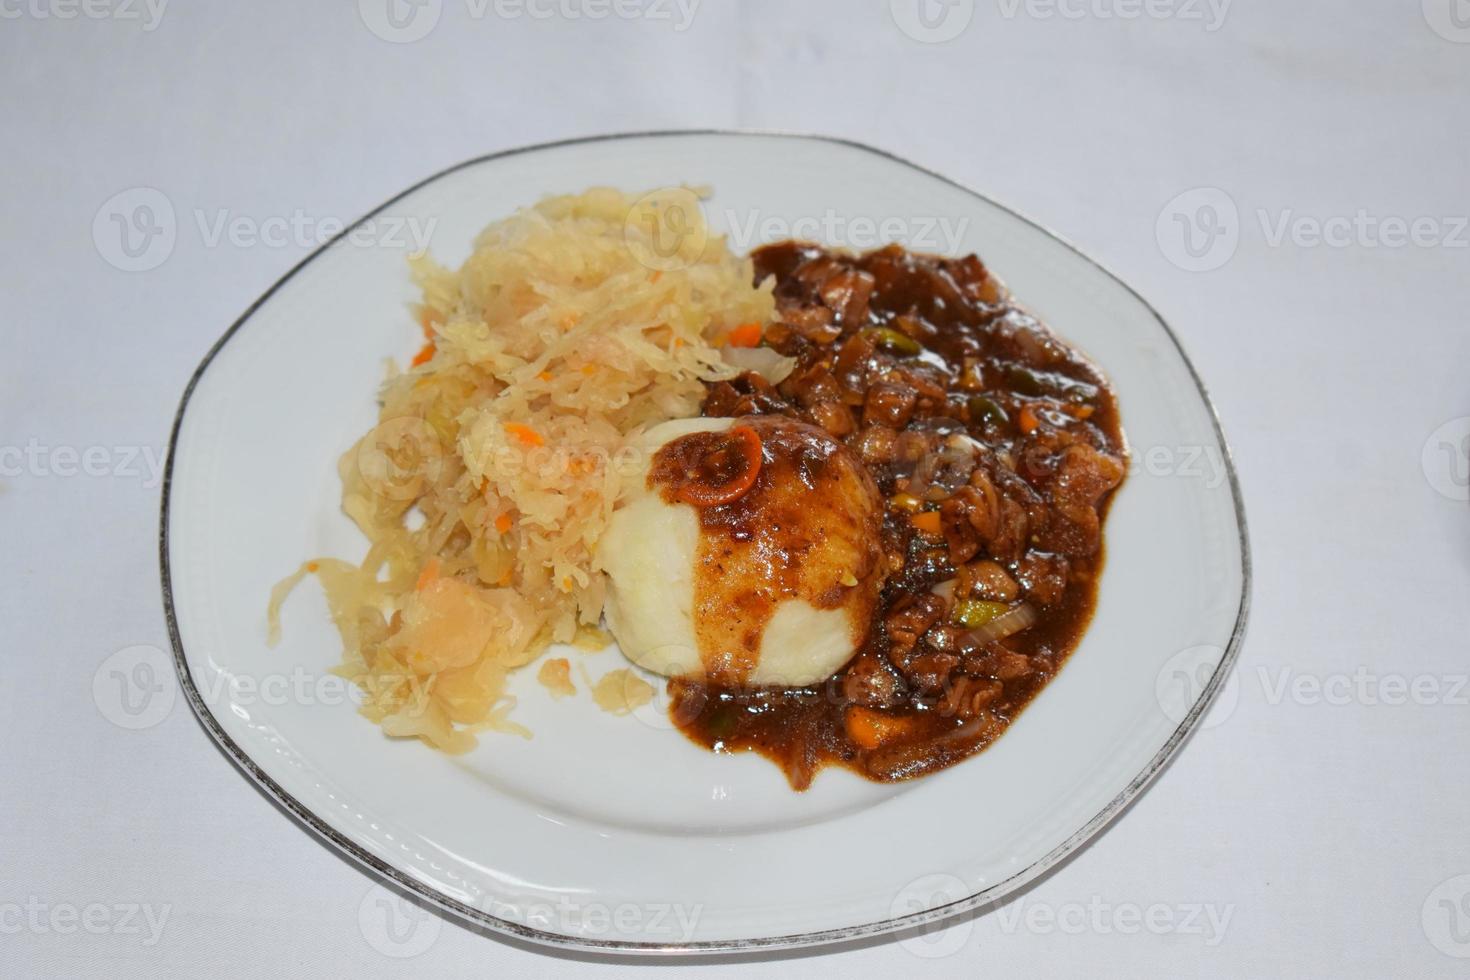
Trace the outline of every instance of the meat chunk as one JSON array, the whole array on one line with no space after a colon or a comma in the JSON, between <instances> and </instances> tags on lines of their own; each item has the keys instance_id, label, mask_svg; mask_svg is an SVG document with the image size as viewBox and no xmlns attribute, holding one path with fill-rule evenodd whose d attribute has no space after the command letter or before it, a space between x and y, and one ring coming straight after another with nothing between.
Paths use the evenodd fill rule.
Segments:
<instances>
[{"instance_id":1,"label":"meat chunk","mask_svg":"<svg viewBox=\"0 0 1470 980\"><path fill-rule=\"evenodd\" d=\"M864 421L868 424L880 424L890 426L896 429L905 426L913 416L918 393L913 387L903 384L884 382L869 387L864 404Z\"/></svg>"},{"instance_id":2,"label":"meat chunk","mask_svg":"<svg viewBox=\"0 0 1470 980\"><path fill-rule=\"evenodd\" d=\"M849 702L872 708L889 708L901 702L903 693L903 685L898 675L872 655L860 655L848 668L843 679L843 694Z\"/></svg>"},{"instance_id":3,"label":"meat chunk","mask_svg":"<svg viewBox=\"0 0 1470 980\"><path fill-rule=\"evenodd\" d=\"M1001 560L1012 560L1019 557L1027 546L1031 531L1031 521L1026 507L1000 491L993 480L981 470L977 470L971 479L970 485L956 493L957 506L963 507L966 516L986 554L990 557Z\"/></svg>"},{"instance_id":4,"label":"meat chunk","mask_svg":"<svg viewBox=\"0 0 1470 980\"><path fill-rule=\"evenodd\" d=\"M979 599L1008 603L1012 602L1019 596L1020 586L1001 564L988 560L978 562L963 571L968 578L969 592Z\"/></svg>"},{"instance_id":5,"label":"meat chunk","mask_svg":"<svg viewBox=\"0 0 1470 980\"><path fill-rule=\"evenodd\" d=\"M807 409L812 422L822 428L834 437L843 438L854 432L856 424L851 411L840 401L821 401Z\"/></svg>"},{"instance_id":6,"label":"meat chunk","mask_svg":"<svg viewBox=\"0 0 1470 980\"><path fill-rule=\"evenodd\" d=\"M1032 550L1017 562L1017 577L1028 599L1042 606L1054 605L1062 599L1067 587L1070 567L1066 557Z\"/></svg>"},{"instance_id":7,"label":"meat chunk","mask_svg":"<svg viewBox=\"0 0 1470 980\"><path fill-rule=\"evenodd\" d=\"M868 317L868 303L875 284L875 279L870 273L854 270L846 270L828 277L820 286L819 291L823 303L836 313L841 323L860 323Z\"/></svg>"},{"instance_id":8,"label":"meat chunk","mask_svg":"<svg viewBox=\"0 0 1470 980\"><path fill-rule=\"evenodd\" d=\"M1074 444L1063 451L1051 483L1050 497L1057 520L1052 522L1041 542L1045 549L1066 555L1083 556L1095 554L1101 545L1101 519L1097 508L1103 497L1119 485L1124 475L1123 464L1115 457L1101 452L1085 444Z\"/></svg>"},{"instance_id":9,"label":"meat chunk","mask_svg":"<svg viewBox=\"0 0 1470 980\"><path fill-rule=\"evenodd\" d=\"M938 595L926 594L918 596L909 596L899 600L886 617L884 623L890 643L890 660L901 669L920 638L945 615L946 607L945 600Z\"/></svg>"}]
</instances>

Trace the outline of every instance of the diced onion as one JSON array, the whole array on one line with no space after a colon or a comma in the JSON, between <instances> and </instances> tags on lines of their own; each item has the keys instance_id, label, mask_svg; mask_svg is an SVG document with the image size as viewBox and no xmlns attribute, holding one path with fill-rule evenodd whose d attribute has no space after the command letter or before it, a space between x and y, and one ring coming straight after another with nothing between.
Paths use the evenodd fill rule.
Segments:
<instances>
[{"instance_id":1,"label":"diced onion","mask_svg":"<svg viewBox=\"0 0 1470 980\"><path fill-rule=\"evenodd\" d=\"M739 370L755 372L773 385L785 380L795 369L796 359L783 356L770 348L760 347L743 348L729 347L722 351L723 360L731 366Z\"/></svg>"},{"instance_id":2,"label":"diced onion","mask_svg":"<svg viewBox=\"0 0 1470 980\"><path fill-rule=\"evenodd\" d=\"M1006 638L1034 626L1038 619L1038 615L1034 607L1028 603L1022 603L983 626L971 631L966 634L968 638L981 645Z\"/></svg>"}]
</instances>

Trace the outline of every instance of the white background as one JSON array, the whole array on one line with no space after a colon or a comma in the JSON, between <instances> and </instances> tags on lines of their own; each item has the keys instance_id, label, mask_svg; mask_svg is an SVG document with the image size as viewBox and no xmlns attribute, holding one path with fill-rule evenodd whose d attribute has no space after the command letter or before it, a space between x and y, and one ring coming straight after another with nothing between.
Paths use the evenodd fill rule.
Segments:
<instances>
[{"instance_id":1,"label":"white background","mask_svg":"<svg viewBox=\"0 0 1470 980\"><path fill-rule=\"evenodd\" d=\"M692 17L575 18L448 0L427 7L408 44L365 2L169 2L156 17L139 3L0 0L0 242L0 543L0 609L7 632L0 692L0 972L7 976L175 977L608 975L692 969L686 964L596 963L531 951L430 918L409 947L387 942L370 880L298 828L224 760L180 701L157 725L130 732L108 720L92 681L108 656L138 644L167 650L156 572L157 462L184 382L218 334L315 243L210 243L207 228L223 215L262 228L272 217L350 220L439 168L494 150L590 133L679 127L774 128L844 135L897 152L979 189L1059 230L1138 287L1173 323L1213 391L1241 469L1256 556L1255 611L1233 688L1161 780L1097 841L1006 908L923 940L703 967L721 975L1465 976L1469 960L1470 874L1470 688L1468 386L1470 74L1470 5L1461 0L1265 1L957 0L936 44L907 35L885 0L702 0ZM127 272L107 202L137 187L160 191L176 213L176 239L153 269ZM1335 245L1315 239L1310 222L1335 218ZM1391 245L1419 217L1419 241Z\"/></svg>"}]
</instances>

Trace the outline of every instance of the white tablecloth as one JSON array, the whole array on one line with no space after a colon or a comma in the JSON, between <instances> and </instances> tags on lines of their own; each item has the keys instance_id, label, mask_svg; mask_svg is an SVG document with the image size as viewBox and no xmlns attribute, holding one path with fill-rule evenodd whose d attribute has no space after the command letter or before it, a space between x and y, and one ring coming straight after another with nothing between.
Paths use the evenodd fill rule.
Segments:
<instances>
[{"instance_id":1,"label":"white tablecloth","mask_svg":"<svg viewBox=\"0 0 1470 980\"><path fill-rule=\"evenodd\" d=\"M1470 13L1463 0L1367 4L1138 0L932 0L923 19L910 1L666 0L427 0L390 20L382 3L0 0L0 130L3 134L0 402L0 607L7 630L0 687L0 972L9 977L615 976L656 967L536 953L444 923L409 960L386 956L360 916L373 883L272 807L216 750L180 700L160 723L132 731L118 725L103 661L130 646L168 648L156 572L158 467L180 390L207 347L255 297L310 249L320 220L351 219L442 166L502 148L591 133L685 127L753 127L834 133L890 149L978 188L1058 229L1135 284L1176 326L1214 394L1241 468L1257 559L1254 617L1233 689L1162 779L1101 838L1006 908L928 941L708 966L720 975L965 976L1463 976L1470 967L1470 688L1466 688L1470 530L1465 451L1470 435L1470 232L1466 232ZM157 191L176 212L173 241L149 237L150 219Z\"/></svg>"}]
</instances>

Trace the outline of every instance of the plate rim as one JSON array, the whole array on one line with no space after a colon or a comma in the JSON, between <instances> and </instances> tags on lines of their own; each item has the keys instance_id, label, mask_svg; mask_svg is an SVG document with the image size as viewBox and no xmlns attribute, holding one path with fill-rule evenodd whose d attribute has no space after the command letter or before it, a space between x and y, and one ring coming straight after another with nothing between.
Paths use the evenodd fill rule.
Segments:
<instances>
[{"instance_id":1,"label":"plate rim","mask_svg":"<svg viewBox=\"0 0 1470 980\"><path fill-rule=\"evenodd\" d=\"M1253 593L1253 567L1244 501L1233 454L1207 386L1166 318L1126 280L1062 235L1029 216L954 179L888 151L851 139L823 134L761 129L696 128L623 132L577 137L496 151L459 162L423 178L371 210L301 259L246 308L206 353L185 385L171 427L161 488L159 554L162 601L177 677L195 718L237 768L306 829L371 874L418 899L473 926L508 937L568 951L633 955L661 954L688 955L801 949L875 937L934 924L994 904L1045 874L1095 838L1153 782L1196 729L1233 670L1246 634ZM302 270L361 225L418 190L449 175L494 160L563 147L633 139L685 138L699 136L770 137L827 143L872 154L941 181L1024 222L1075 253L1132 295L1155 319L1179 355L1205 407L1221 449L1237 522L1242 574L1241 598L1229 641L1203 693L1155 756L1104 808L1066 840L1029 866L986 888L933 909L863 924L796 934L682 943L667 943L581 938L544 930L499 917L449 897L387 863L335 829L271 778L220 726L195 683L183 645L175 612L170 557L170 503L177 445L190 399L216 356L270 298Z\"/></svg>"}]
</instances>

